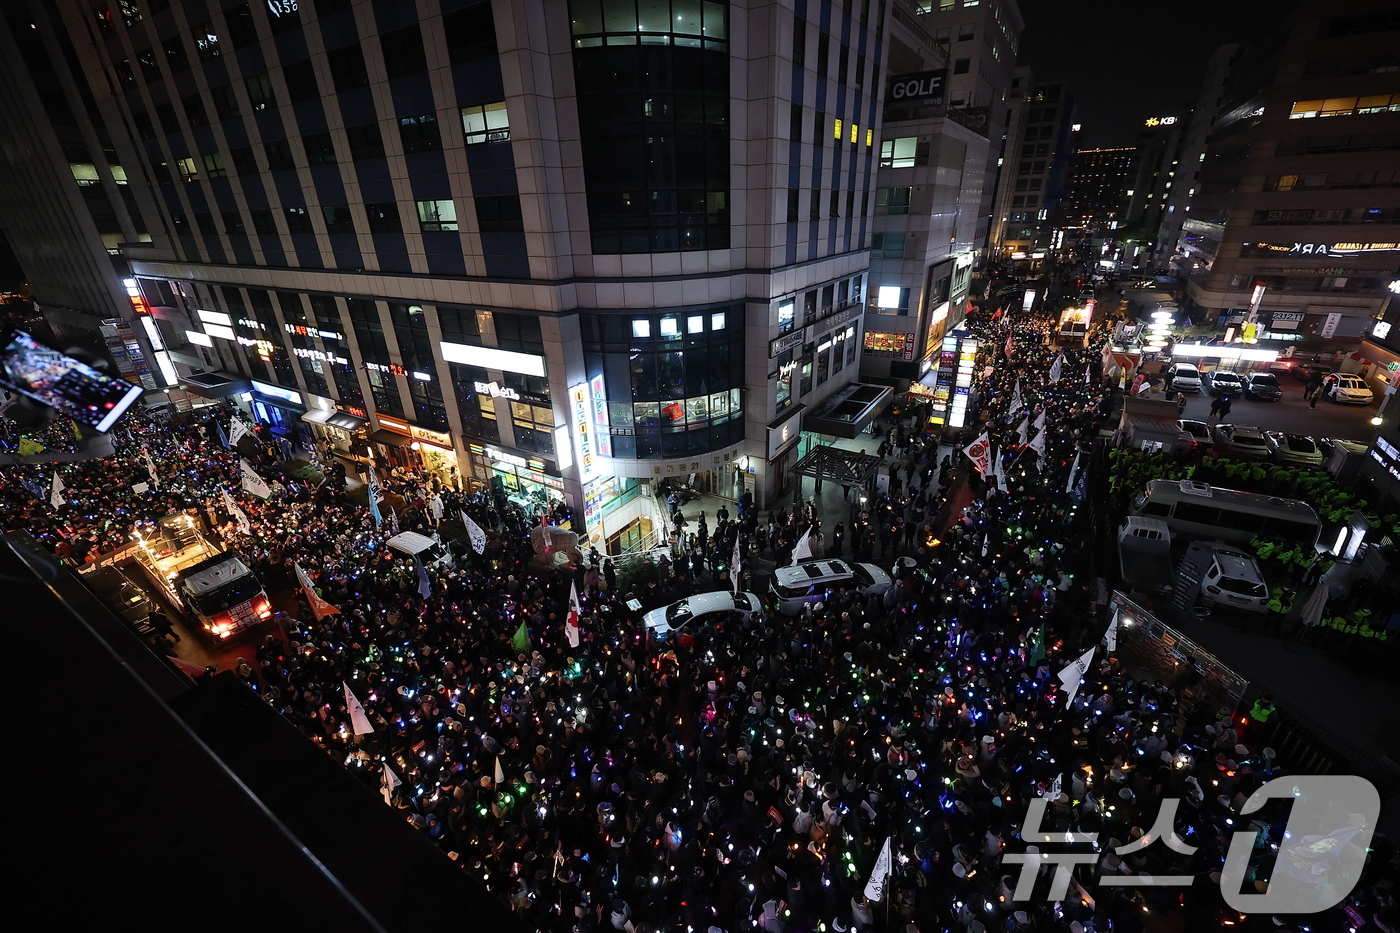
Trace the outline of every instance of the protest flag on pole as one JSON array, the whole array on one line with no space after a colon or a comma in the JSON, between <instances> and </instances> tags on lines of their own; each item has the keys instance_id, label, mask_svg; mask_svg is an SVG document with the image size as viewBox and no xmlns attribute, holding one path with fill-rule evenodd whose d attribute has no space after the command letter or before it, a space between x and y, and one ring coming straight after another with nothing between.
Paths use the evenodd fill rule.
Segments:
<instances>
[{"instance_id":1,"label":"protest flag on pole","mask_svg":"<svg viewBox=\"0 0 1400 933\"><path fill-rule=\"evenodd\" d=\"M886 881L891 872L892 862L890 837L887 837L881 850L873 870L864 890L864 896L872 902L877 902L884 897Z\"/></svg>"},{"instance_id":2,"label":"protest flag on pole","mask_svg":"<svg viewBox=\"0 0 1400 933\"><path fill-rule=\"evenodd\" d=\"M462 510L461 515L464 526L468 534L472 548L478 554L483 554L487 541L487 536L483 529L468 516L466 512Z\"/></svg>"},{"instance_id":3,"label":"protest flag on pole","mask_svg":"<svg viewBox=\"0 0 1400 933\"><path fill-rule=\"evenodd\" d=\"M1087 651L1068 666L1059 672L1058 677L1066 694L1065 706L1068 709L1076 696L1079 689L1081 679L1088 670L1098 646L1094 646Z\"/></svg>"},{"instance_id":4,"label":"protest flag on pole","mask_svg":"<svg viewBox=\"0 0 1400 933\"><path fill-rule=\"evenodd\" d=\"M568 610L565 622L565 632L568 643L571 648L578 648L580 644L580 630L579 623L581 616L581 607L577 592L576 583L571 583L571 587Z\"/></svg>"},{"instance_id":5,"label":"protest flag on pole","mask_svg":"<svg viewBox=\"0 0 1400 933\"><path fill-rule=\"evenodd\" d=\"M295 574L300 585L317 621L321 621L327 616L339 613L339 610L324 599L317 593L309 576L298 564L294 564Z\"/></svg>"},{"instance_id":6,"label":"protest flag on pole","mask_svg":"<svg viewBox=\"0 0 1400 933\"><path fill-rule=\"evenodd\" d=\"M346 705L350 715L353 733L358 736L370 733L375 731L359 701L349 687L343 680L342 684L344 689Z\"/></svg>"}]
</instances>

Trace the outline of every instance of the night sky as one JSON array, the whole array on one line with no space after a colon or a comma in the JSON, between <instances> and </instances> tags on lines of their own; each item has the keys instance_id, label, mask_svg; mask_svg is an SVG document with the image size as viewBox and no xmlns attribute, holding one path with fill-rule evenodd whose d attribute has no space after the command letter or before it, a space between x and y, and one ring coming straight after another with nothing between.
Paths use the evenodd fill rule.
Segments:
<instances>
[{"instance_id":1,"label":"night sky","mask_svg":"<svg viewBox=\"0 0 1400 933\"><path fill-rule=\"evenodd\" d=\"M1077 100L1077 120L1083 125L1079 148L1102 148L1132 145L1145 117L1156 115L1184 115L1199 93L1207 60L1220 45L1237 40L1245 31L1255 4L1244 0L1180 0L1174 3L1145 4L1131 0L1018 0L1026 25L1022 35L1018 64L1030 65L1037 80L1065 80Z\"/></svg>"}]
</instances>

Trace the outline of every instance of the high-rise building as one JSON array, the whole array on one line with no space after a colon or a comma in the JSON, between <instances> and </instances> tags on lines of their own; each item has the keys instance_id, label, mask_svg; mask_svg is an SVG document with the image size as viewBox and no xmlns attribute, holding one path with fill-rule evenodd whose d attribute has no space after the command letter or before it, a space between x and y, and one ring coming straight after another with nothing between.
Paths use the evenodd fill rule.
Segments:
<instances>
[{"instance_id":1,"label":"high-rise building","mask_svg":"<svg viewBox=\"0 0 1400 933\"><path fill-rule=\"evenodd\" d=\"M1007 100L1024 21L1015 0L917 0L916 5L921 12L919 18L945 53L950 68L947 87L947 106L968 125L986 131L981 134L991 141L981 197L981 215L974 235L978 248L986 247L1001 154L1000 141L1004 138L1010 106Z\"/></svg>"},{"instance_id":2,"label":"high-rise building","mask_svg":"<svg viewBox=\"0 0 1400 933\"><path fill-rule=\"evenodd\" d=\"M1166 212L1161 224L1152 261L1155 268L1183 270L1183 258L1180 248L1182 227L1189 216L1190 202L1196 191L1210 133L1217 119L1224 99L1225 85L1238 48L1238 44L1230 43L1220 47L1209 59L1202 87L1187 123L1173 186L1167 193ZM1189 269L1189 261L1184 264Z\"/></svg>"},{"instance_id":3,"label":"high-rise building","mask_svg":"<svg viewBox=\"0 0 1400 933\"><path fill-rule=\"evenodd\" d=\"M1130 172L1134 164L1136 150L1132 147L1080 150L1074 154L1066 184L1066 192L1057 209L1063 225L1081 227L1091 232L1101 229L1106 231L1115 228L1125 195Z\"/></svg>"},{"instance_id":4,"label":"high-rise building","mask_svg":"<svg viewBox=\"0 0 1400 933\"><path fill-rule=\"evenodd\" d=\"M1064 193L1065 176L1075 148L1074 98L1062 82L1031 82L1029 69L1018 69L1008 98L1013 104L1003 158L1004 162L994 209L991 246L1000 259L1024 259L1049 247L1055 212ZM1028 83L1024 98L1016 94Z\"/></svg>"},{"instance_id":5,"label":"high-rise building","mask_svg":"<svg viewBox=\"0 0 1400 933\"><path fill-rule=\"evenodd\" d=\"M599 548L641 543L657 528L646 487L670 478L764 503L788 491L804 420L847 398L858 375L878 155L886 141L878 128L892 21L918 22L905 0L830 5L611 0L308 0L207 5L197 0L19 0L6 6L7 50L41 41L77 123L107 126L111 140L79 128L87 151L64 150L70 136L39 94L8 96L8 124L51 123L31 147L13 205L65 198L59 217L77 213L94 178L117 220L98 210L78 247L37 226L27 256L41 302L61 289L34 258L43 250L94 266L94 242L117 252L118 267L77 269L73 286L102 296L61 301L96 319L120 312L172 362L185 401L231 396L290 446L317 442L345 457L417 464L451 483L495 486L524 501L567 500ZM876 392L846 430L861 429L888 395ZM0 217L18 245L31 231ZM972 206L963 242L974 239Z\"/></svg>"},{"instance_id":6,"label":"high-rise building","mask_svg":"<svg viewBox=\"0 0 1400 933\"><path fill-rule=\"evenodd\" d=\"M1262 338L1311 349L1354 347L1382 305L1400 253L1393 230L1400 213L1400 174L1395 157L1400 145L1400 94L1394 49L1400 37L1400 12L1382 0L1279 2L1257 20L1261 27L1239 46L1205 150L1181 238L1181 252L1190 265L1184 306L1194 320L1225 324L1242 322L1254 307Z\"/></svg>"},{"instance_id":7,"label":"high-rise building","mask_svg":"<svg viewBox=\"0 0 1400 933\"><path fill-rule=\"evenodd\" d=\"M1137 136L1133 164L1130 170L1119 219L1120 236L1131 243L1125 255L1125 261L1149 271L1163 225L1168 213L1167 200L1175 186L1189 115L1169 114L1146 116Z\"/></svg>"},{"instance_id":8,"label":"high-rise building","mask_svg":"<svg viewBox=\"0 0 1400 933\"><path fill-rule=\"evenodd\" d=\"M940 347L944 331L962 319L977 251L985 235L986 204L993 177L990 114L1003 111L995 61L1009 60L1011 47L994 11L973 6L965 9L968 24L938 27L942 40L930 31L944 14L936 12L913 18L896 14L890 28L888 65L891 75L886 93L876 185L861 373L873 381L904 386L931 369L930 359ZM955 66L950 73L944 51L951 48L979 54L980 68ZM953 8L946 15L964 14L964 8ZM996 101L971 107L971 100Z\"/></svg>"}]
</instances>

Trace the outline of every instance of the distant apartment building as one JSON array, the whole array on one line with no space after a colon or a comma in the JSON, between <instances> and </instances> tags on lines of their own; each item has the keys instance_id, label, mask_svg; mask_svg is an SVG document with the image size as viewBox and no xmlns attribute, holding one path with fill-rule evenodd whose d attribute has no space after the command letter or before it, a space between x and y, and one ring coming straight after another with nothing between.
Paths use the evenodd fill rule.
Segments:
<instances>
[{"instance_id":1,"label":"distant apartment building","mask_svg":"<svg viewBox=\"0 0 1400 933\"><path fill-rule=\"evenodd\" d=\"M1031 71L1018 68L1008 95L1013 104L1003 158L1002 174L994 208L991 247L1000 260L1023 259L1049 248L1055 223L1052 219L1065 192L1066 175L1075 147L1074 97L1062 82L1030 82Z\"/></svg>"},{"instance_id":2,"label":"distant apartment building","mask_svg":"<svg viewBox=\"0 0 1400 933\"><path fill-rule=\"evenodd\" d=\"M1074 155L1066 184L1065 194L1059 205L1058 214L1063 225L1080 227L1091 233L1116 229L1136 151L1133 147L1079 150Z\"/></svg>"}]
</instances>

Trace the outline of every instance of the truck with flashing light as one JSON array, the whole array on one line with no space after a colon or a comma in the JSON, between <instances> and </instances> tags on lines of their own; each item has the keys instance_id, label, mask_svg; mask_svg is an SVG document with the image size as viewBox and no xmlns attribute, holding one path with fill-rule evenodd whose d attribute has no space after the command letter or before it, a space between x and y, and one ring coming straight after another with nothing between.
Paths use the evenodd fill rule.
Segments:
<instances>
[{"instance_id":1,"label":"truck with flashing light","mask_svg":"<svg viewBox=\"0 0 1400 933\"><path fill-rule=\"evenodd\" d=\"M138 527L136 558L147 577L170 604L198 622L208 634L222 643L273 618L273 612L270 601L260 581L237 552L225 550L202 536L191 515L164 516L154 527Z\"/></svg>"}]
</instances>

